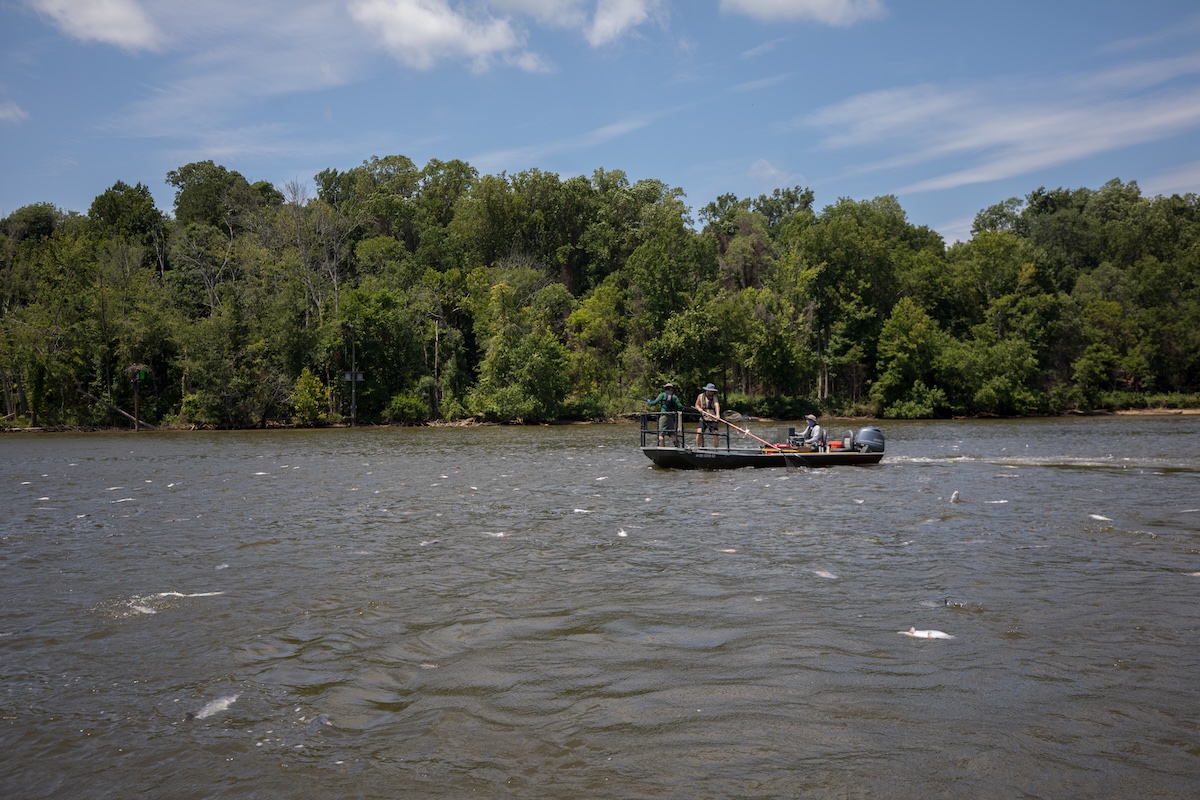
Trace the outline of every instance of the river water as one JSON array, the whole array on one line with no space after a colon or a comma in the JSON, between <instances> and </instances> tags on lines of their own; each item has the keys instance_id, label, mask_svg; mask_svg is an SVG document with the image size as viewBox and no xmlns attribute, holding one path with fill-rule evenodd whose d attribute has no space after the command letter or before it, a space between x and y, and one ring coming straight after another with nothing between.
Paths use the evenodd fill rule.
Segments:
<instances>
[{"instance_id":1,"label":"river water","mask_svg":"<svg viewBox=\"0 0 1200 800\"><path fill-rule=\"evenodd\" d=\"M637 429L630 425L186 433L22 434L0 436L0 792L4 798L395 798L1196 797L1200 772L1200 416L886 423L887 456L874 467L686 472L655 469L636 447ZM916 627L954 638L916 638L898 633ZM750 423L769 439L787 426Z\"/></svg>"}]
</instances>

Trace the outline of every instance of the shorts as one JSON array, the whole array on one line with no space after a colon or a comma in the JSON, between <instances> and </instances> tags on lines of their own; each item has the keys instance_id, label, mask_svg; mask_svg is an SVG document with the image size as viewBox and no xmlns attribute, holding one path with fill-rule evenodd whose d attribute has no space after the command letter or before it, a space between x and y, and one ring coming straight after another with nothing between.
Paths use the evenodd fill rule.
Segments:
<instances>
[{"instance_id":1,"label":"shorts","mask_svg":"<svg viewBox=\"0 0 1200 800\"><path fill-rule=\"evenodd\" d=\"M659 432L674 432L676 428L677 413L671 412L669 413L661 413L659 417L658 428Z\"/></svg>"},{"instance_id":2,"label":"shorts","mask_svg":"<svg viewBox=\"0 0 1200 800\"><path fill-rule=\"evenodd\" d=\"M698 432L703 433L711 433L716 434L718 431L718 425L717 421L708 419L701 420Z\"/></svg>"}]
</instances>

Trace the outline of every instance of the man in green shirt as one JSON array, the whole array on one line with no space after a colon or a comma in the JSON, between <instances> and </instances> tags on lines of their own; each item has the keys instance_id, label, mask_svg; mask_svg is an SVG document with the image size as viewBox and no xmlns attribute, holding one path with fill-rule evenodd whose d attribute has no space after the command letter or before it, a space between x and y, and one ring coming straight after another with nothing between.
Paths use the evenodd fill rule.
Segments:
<instances>
[{"instance_id":1,"label":"man in green shirt","mask_svg":"<svg viewBox=\"0 0 1200 800\"><path fill-rule=\"evenodd\" d=\"M663 385L662 390L656 398L645 401L650 405L660 405L660 413L658 425L658 446L663 447L665 435L670 434L677 448L679 446L677 422L678 418L677 412L684 410L685 406L674 393L674 385L668 382Z\"/></svg>"}]
</instances>

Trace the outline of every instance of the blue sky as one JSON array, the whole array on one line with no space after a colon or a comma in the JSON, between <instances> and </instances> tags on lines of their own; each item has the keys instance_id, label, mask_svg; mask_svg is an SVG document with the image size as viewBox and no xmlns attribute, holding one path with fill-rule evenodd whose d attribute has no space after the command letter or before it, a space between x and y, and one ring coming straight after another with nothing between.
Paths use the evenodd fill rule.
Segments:
<instances>
[{"instance_id":1,"label":"blue sky","mask_svg":"<svg viewBox=\"0 0 1200 800\"><path fill-rule=\"evenodd\" d=\"M821 208L840 199L897 195L912 223L931 226L950 241L967 238L976 211L1040 187L1097 188L1109 179L1136 180L1146 195L1200 192L1200 6L1190 0L1009 0L1000 3L969 0L325 0L0 0L0 217L36 201L82 212L116 180L148 185L165 212L173 206L167 171L205 158L280 187L328 168L349 169L374 156L407 155L420 167L431 159L468 161L484 175L538 169L567 177L620 168L633 180L653 177L682 190L695 211L725 192L748 198L793 184L811 187Z\"/></svg>"}]
</instances>

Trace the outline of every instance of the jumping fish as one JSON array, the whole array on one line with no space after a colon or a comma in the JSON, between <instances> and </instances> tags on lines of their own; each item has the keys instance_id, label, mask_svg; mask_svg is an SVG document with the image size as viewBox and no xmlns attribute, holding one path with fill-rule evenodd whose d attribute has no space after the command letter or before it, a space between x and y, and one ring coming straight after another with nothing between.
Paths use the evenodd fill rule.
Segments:
<instances>
[{"instance_id":1,"label":"jumping fish","mask_svg":"<svg viewBox=\"0 0 1200 800\"><path fill-rule=\"evenodd\" d=\"M959 502L959 493L956 489L952 494L949 502L954 503Z\"/></svg>"},{"instance_id":2,"label":"jumping fish","mask_svg":"<svg viewBox=\"0 0 1200 800\"><path fill-rule=\"evenodd\" d=\"M937 630L918 630L913 627L906 631L898 631L899 634L905 635L916 638L931 639L951 639L955 637L944 632Z\"/></svg>"},{"instance_id":3,"label":"jumping fish","mask_svg":"<svg viewBox=\"0 0 1200 800\"><path fill-rule=\"evenodd\" d=\"M203 719L214 715L229 708L240 696L240 693L211 700L195 713L189 712L186 717L188 719Z\"/></svg>"}]
</instances>

